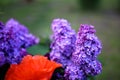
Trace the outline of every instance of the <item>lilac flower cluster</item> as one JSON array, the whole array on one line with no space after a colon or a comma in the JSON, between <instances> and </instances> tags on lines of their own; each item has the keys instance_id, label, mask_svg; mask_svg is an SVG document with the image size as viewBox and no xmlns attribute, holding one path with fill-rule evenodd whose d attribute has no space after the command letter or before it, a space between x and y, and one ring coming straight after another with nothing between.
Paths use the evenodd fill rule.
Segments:
<instances>
[{"instance_id":1,"label":"lilac flower cluster","mask_svg":"<svg viewBox=\"0 0 120 80\"><path fill-rule=\"evenodd\" d=\"M51 45L50 59L60 63L64 65L63 66L65 69L65 73L64 78L65 76L66 80L86 80L87 78L87 76L93 76L97 75L101 73L102 69L101 63L97 60L97 57L100 53L102 48L101 43L95 34L96 30L95 32L94 26L90 25L84 24L81 25L79 31L78 30L78 34L76 37L75 31L71 29L70 23L67 20L63 19L54 19L52 25L53 35L52 40L53 38L53 41Z\"/></svg>"},{"instance_id":2,"label":"lilac flower cluster","mask_svg":"<svg viewBox=\"0 0 120 80\"><path fill-rule=\"evenodd\" d=\"M26 53L26 48L27 48L33 45L38 43L39 41L39 39L30 33L29 32L27 28L23 25L20 24L20 23L13 19L11 19L4 25L1 21L0 24L0 66L1 66L6 63L11 63L9 64L13 63L15 64L20 62L23 56L25 56L27 52Z\"/></svg>"},{"instance_id":3,"label":"lilac flower cluster","mask_svg":"<svg viewBox=\"0 0 120 80\"><path fill-rule=\"evenodd\" d=\"M101 47L101 43L95 34L95 31L94 26L85 24L85 25L82 24L78 33L77 39L75 44L77 45L75 46L76 48L75 52L72 54L72 61L77 64L81 66L82 68L83 66L82 70L83 68L85 72L87 75L96 75L100 73L102 69L101 64L97 59L97 56L100 54L102 46Z\"/></svg>"},{"instance_id":4,"label":"lilac flower cluster","mask_svg":"<svg viewBox=\"0 0 120 80\"><path fill-rule=\"evenodd\" d=\"M74 45L75 46L74 42L75 44L76 38L75 31L71 29L70 23L66 20L64 19L55 19L54 21L53 19L52 25L52 29L54 33L52 36L52 41L53 41L51 45L52 52L51 50L50 55L50 59L58 62L63 64L64 66L64 68L69 61L69 57L70 58L75 49Z\"/></svg>"},{"instance_id":5,"label":"lilac flower cluster","mask_svg":"<svg viewBox=\"0 0 120 80\"><path fill-rule=\"evenodd\" d=\"M87 79L86 74L85 74L83 69L81 69L81 67L72 62L68 64L67 65L65 69L65 75L64 73L65 80L86 80Z\"/></svg>"}]
</instances>

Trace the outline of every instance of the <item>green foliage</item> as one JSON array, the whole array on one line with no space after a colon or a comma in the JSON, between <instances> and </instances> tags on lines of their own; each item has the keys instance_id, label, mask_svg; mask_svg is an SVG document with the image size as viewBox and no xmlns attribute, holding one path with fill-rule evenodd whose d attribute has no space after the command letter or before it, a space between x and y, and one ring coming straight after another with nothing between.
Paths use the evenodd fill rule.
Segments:
<instances>
[{"instance_id":1,"label":"green foliage","mask_svg":"<svg viewBox=\"0 0 120 80\"><path fill-rule=\"evenodd\" d=\"M40 43L27 49L27 51L31 54L35 55L36 54L42 54L43 55L49 52L49 50L50 40L48 39L41 39Z\"/></svg>"},{"instance_id":2,"label":"green foliage","mask_svg":"<svg viewBox=\"0 0 120 80\"><path fill-rule=\"evenodd\" d=\"M90 77L89 75L87 80L96 80L95 77L91 76Z\"/></svg>"},{"instance_id":3,"label":"green foliage","mask_svg":"<svg viewBox=\"0 0 120 80\"><path fill-rule=\"evenodd\" d=\"M6 6L15 2L19 0L0 0L0 6Z\"/></svg>"},{"instance_id":4,"label":"green foliage","mask_svg":"<svg viewBox=\"0 0 120 80\"><path fill-rule=\"evenodd\" d=\"M120 0L118 0L117 9L120 14Z\"/></svg>"},{"instance_id":5,"label":"green foliage","mask_svg":"<svg viewBox=\"0 0 120 80\"><path fill-rule=\"evenodd\" d=\"M102 0L78 0L79 5L81 9L85 11L88 10L93 10L91 11L96 10L99 8L100 2Z\"/></svg>"}]
</instances>

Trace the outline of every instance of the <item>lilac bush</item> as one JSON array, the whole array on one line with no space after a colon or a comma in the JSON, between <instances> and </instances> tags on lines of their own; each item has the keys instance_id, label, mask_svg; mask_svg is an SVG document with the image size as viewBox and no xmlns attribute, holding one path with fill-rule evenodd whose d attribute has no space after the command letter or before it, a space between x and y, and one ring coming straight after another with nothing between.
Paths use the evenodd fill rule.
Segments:
<instances>
[{"instance_id":1,"label":"lilac bush","mask_svg":"<svg viewBox=\"0 0 120 80\"><path fill-rule=\"evenodd\" d=\"M13 19L8 20L5 25L1 22L0 23L0 66L1 66L6 63L15 64L20 62L23 56L25 56L27 52L26 53L26 48L27 48L33 45L38 43L39 41L39 39L29 32L27 28L23 25L21 24L17 21Z\"/></svg>"},{"instance_id":2,"label":"lilac bush","mask_svg":"<svg viewBox=\"0 0 120 80\"><path fill-rule=\"evenodd\" d=\"M65 70L65 72L64 76L66 80L86 80L87 78L87 76L94 76L100 74L102 70L102 66L100 62L97 59L98 56L101 52L102 46L100 41L96 35L95 34L96 30L95 32L94 26L86 24L81 24L80 28L77 35L76 34L74 30L72 29L71 28L70 24L67 20L63 19L54 19L52 23L52 32L53 30L52 40L50 56L50 59L62 64Z\"/></svg>"}]
</instances>

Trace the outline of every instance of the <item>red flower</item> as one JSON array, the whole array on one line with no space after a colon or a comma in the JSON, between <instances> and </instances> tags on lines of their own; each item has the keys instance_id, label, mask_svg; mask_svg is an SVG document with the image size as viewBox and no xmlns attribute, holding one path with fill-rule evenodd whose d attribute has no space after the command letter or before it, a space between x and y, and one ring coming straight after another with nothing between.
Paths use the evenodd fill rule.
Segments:
<instances>
[{"instance_id":1,"label":"red flower","mask_svg":"<svg viewBox=\"0 0 120 80\"><path fill-rule=\"evenodd\" d=\"M28 55L24 57L20 64L12 64L10 67L10 68L7 73L5 77L5 80L50 80L51 77L53 73L56 68L61 67L61 64L56 63L53 61L48 60L46 57L38 55L34 56Z\"/></svg>"}]
</instances>

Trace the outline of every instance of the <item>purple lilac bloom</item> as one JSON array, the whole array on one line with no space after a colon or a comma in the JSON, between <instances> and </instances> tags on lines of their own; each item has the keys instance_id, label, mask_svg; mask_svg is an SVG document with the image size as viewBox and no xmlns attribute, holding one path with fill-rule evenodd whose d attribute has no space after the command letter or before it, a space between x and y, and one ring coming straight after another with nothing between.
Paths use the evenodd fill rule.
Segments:
<instances>
[{"instance_id":1,"label":"purple lilac bloom","mask_svg":"<svg viewBox=\"0 0 120 80\"><path fill-rule=\"evenodd\" d=\"M3 52L0 52L0 66L1 66L5 63L5 59L6 60Z\"/></svg>"},{"instance_id":2,"label":"purple lilac bloom","mask_svg":"<svg viewBox=\"0 0 120 80\"><path fill-rule=\"evenodd\" d=\"M63 19L54 19L51 26L52 26L53 36L52 34L52 39L53 41L51 45L50 59L58 62L63 64L65 66L69 60L68 60L71 56L71 55L73 52L75 48L74 46L75 46L76 37L75 32L76 31L72 30L70 24L67 20Z\"/></svg>"},{"instance_id":3,"label":"purple lilac bloom","mask_svg":"<svg viewBox=\"0 0 120 80\"><path fill-rule=\"evenodd\" d=\"M21 44L20 43L20 47L22 44L23 49L25 46L25 48L33 45L39 43L39 38L37 38L32 34L31 34L27 28L28 27L26 27L15 20L14 19L10 19L6 24L5 26L6 28L6 32L8 30L9 33L11 30L11 34L15 34L14 35L17 39L21 39L19 40Z\"/></svg>"},{"instance_id":4,"label":"purple lilac bloom","mask_svg":"<svg viewBox=\"0 0 120 80\"><path fill-rule=\"evenodd\" d=\"M81 67L77 65L72 62L70 62L67 66L65 70L65 76L64 74L65 80L87 80L86 74L84 72Z\"/></svg>"},{"instance_id":5,"label":"purple lilac bloom","mask_svg":"<svg viewBox=\"0 0 120 80\"><path fill-rule=\"evenodd\" d=\"M101 73L102 68L100 62L97 61L97 56L100 54L101 50L102 46L101 48L101 43L95 34L95 31L94 26L85 24L84 25L82 24L78 33L77 39L76 42L76 49L74 53L72 54L72 58L73 62L81 66L84 70L87 75L96 75L100 73Z\"/></svg>"},{"instance_id":6,"label":"purple lilac bloom","mask_svg":"<svg viewBox=\"0 0 120 80\"><path fill-rule=\"evenodd\" d=\"M23 25L20 24L20 23L13 19L10 19L5 25L1 23L0 24L0 63L2 58L3 59L3 63L0 64L1 66L6 63L11 63L9 64L13 63L15 64L20 62L23 56L25 56L27 53L26 48L27 48L33 45L38 43L39 41L39 39L35 37L35 36L30 33L29 32L27 28Z\"/></svg>"},{"instance_id":7,"label":"purple lilac bloom","mask_svg":"<svg viewBox=\"0 0 120 80\"><path fill-rule=\"evenodd\" d=\"M100 40L99 40L95 34L96 30L95 32L94 26L85 24L82 24L78 32L77 38L76 39L75 32L71 29L70 25L71 24L66 21L68 20L60 19L54 19L52 24L52 28L53 32L52 39L53 41L51 45L50 59L53 60L62 64L64 69L65 69L65 75L64 73L65 80L87 80L87 76L94 76L101 73L102 69L101 63L97 60L97 58L101 51L102 47Z\"/></svg>"},{"instance_id":8,"label":"purple lilac bloom","mask_svg":"<svg viewBox=\"0 0 120 80\"><path fill-rule=\"evenodd\" d=\"M92 76L100 74L102 69L102 65L101 64L98 60L93 60L95 61L89 61L91 62L87 63L86 64L84 67L85 73L88 75L92 75Z\"/></svg>"}]
</instances>

